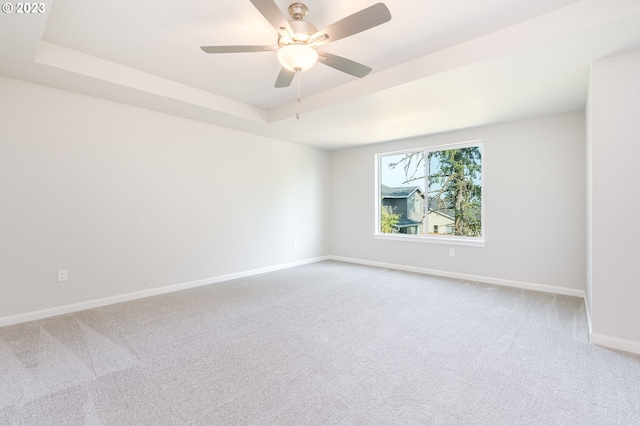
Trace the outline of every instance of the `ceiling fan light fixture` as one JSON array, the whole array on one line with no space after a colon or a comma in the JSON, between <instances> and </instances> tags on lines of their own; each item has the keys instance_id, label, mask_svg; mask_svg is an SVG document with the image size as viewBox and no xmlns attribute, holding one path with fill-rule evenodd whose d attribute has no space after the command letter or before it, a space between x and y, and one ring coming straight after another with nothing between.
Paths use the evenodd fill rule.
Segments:
<instances>
[{"instance_id":1,"label":"ceiling fan light fixture","mask_svg":"<svg viewBox=\"0 0 640 426\"><path fill-rule=\"evenodd\" d=\"M277 53L278 60L284 68L295 72L308 70L318 61L318 53L314 48L303 44L291 44L280 47Z\"/></svg>"}]
</instances>

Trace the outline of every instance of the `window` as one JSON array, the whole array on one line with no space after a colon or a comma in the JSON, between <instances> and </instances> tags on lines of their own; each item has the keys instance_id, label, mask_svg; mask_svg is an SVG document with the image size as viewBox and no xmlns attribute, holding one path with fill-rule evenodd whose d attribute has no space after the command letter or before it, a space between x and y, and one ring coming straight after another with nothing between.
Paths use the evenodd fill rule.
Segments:
<instances>
[{"instance_id":1,"label":"window","mask_svg":"<svg viewBox=\"0 0 640 426\"><path fill-rule=\"evenodd\" d=\"M378 191L376 214L378 226L376 232L377 237L394 237L407 238L406 234L411 234L412 238L420 237L423 241L454 243L465 243L471 245L484 245L482 219L483 212L482 181L482 159L483 148L480 142L435 147L377 155Z\"/></svg>"},{"instance_id":2,"label":"window","mask_svg":"<svg viewBox=\"0 0 640 426\"><path fill-rule=\"evenodd\" d=\"M423 208L423 203L421 203L421 200L419 196L415 196L414 194L413 201L413 209L414 213L419 214Z\"/></svg>"}]
</instances>

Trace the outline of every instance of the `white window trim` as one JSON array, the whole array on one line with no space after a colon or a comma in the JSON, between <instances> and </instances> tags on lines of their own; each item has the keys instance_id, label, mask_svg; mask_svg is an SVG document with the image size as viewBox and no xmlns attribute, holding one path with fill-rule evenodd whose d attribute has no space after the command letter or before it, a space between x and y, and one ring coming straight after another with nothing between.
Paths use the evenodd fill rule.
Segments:
<instances>
[{"instance_id":1,"label":"white window trim","mask_svg":"<svg viewBox=\"0 0 640 426\"><path fill-rule=\"evenodd\" d=\"M449 236L451 237L437 237L428 235L426 236L419 236L407 234L386 234L378 232L373 235L374 239L386 240L405 241L419 243L439 244L446 245L466 246L477 247L486 247L486 242L483 238L479 237L472 239L461 237Z\"/></svg>"},{"instance_id":2,"label":"white window trim","mask_svg":"<svg viewBox=\"0 0 640 426\"><path fill-rule=\"evenodd\" d=\"M486 247L486 235L484 199L485 177L484 169L485 151L483 140L474 140L460 143L455 143L432 146L375 154L375 185L374 196L375 225L373 235L374 239L384 240L403 241L421 243L451 245L478 247ZM482 150L482 172L481 176L482 194L481 216L482 218L482 236L471 238L467 237L422 235L398 234L389 234L380 232L380 223L381 219L380 204L380 190L381 178L380 161L381 157L419 151L436 151L465 148L473 146L480 146ZM428 221L425 221L425 226L428 226ZM425 168L428 167L425 160Z\"/></svg>"}]
</instances>

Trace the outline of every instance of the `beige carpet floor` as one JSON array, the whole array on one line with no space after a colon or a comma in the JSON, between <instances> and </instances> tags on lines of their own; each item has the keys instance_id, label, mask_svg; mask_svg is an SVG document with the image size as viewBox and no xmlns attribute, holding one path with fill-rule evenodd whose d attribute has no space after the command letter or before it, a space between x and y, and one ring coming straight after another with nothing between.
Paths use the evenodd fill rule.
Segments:
<instances>
[{"instance_id":1,"label":"beige carpet floor","mask_svg":"<svg viewBox=\"0 0 640 426\"><path fill-rule=\"evenodd\" d=\"M0 328L0 425L515 425L640 425L640 357L588 344L584 304L582 299L329 261L18 325Z\"/></svg>"}]
</instances>

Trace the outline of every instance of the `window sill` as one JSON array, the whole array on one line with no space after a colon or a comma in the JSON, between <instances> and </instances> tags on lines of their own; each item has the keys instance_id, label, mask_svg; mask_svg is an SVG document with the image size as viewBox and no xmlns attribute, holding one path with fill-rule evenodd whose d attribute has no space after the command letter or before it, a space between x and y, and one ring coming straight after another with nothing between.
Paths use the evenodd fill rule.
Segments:
<instances>
[{"instance_id":1,"label":"window sill","mask_svg":"<svg viewBox=\"0 0 640 426\"><path fill-rule=\"evenodd\" d=\"M445 237L423 236L392 234L373 234L374 239L389 240L423 243L433 244L452 245L461 246L482 247L486 247L486 241L480 238L474 239L459 237Z\"/></svg>"}]
</instances>

